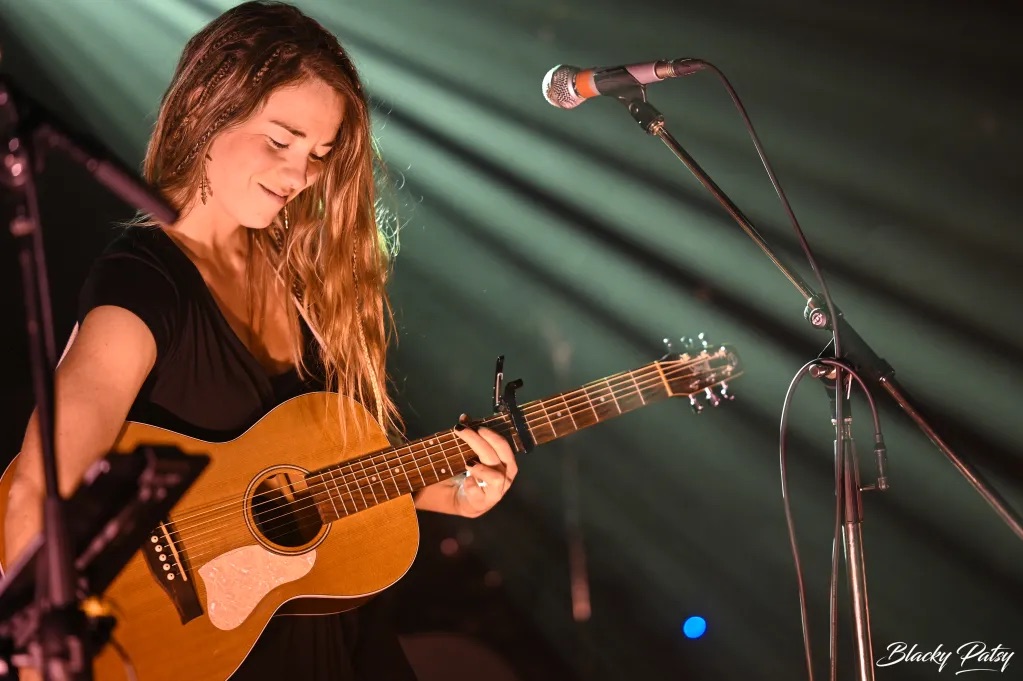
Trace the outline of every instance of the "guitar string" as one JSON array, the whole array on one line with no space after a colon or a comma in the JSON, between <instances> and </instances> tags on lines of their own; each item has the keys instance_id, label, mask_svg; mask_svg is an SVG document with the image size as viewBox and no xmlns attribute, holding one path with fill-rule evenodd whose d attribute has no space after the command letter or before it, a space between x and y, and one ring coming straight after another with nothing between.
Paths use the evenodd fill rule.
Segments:
<instances>
[{"instance_id":1,"label":"guitar string","mask_svg":"<svg viewBox=\"0 0 1023 681\"><path fill-rule=\"evenodd\" d=\"M588 402L593 406L589 388L601 385L600 390L611 395L613 399L617 399L613 393L625 383L635 384L633 380L629 378L618 380L613 389L610 382L617 377L625 376L628 372L623 373L593 382L573 391L565 393L563 400L565 407L573 410L584 402ZM413 456L413 463L416 459L416 454L413 450L418 446L425 446L426 452L436 446L428 443L433 441L435 437L428 438L422 438L418 441L387 450L383 453L371 454L366 458L359 458L349 461L339 462L339 466L352 466L357 463L363 467L364 471L357 471L352 468L350 475L358 476L366 472L365 462L378 469L382 461L371 462L372 459L386 459L388 452L405 448L409 449L409 453L399 455L399 461L407 456ZM204 505L193 507L190 514L177 519L174 523L181 523L216 511L224 507L219 505L227 500L234 504L234 500L220 499ZM527 418L542 413L550 423L549 413L555 413L553 408L543 407L543 403L553 399L554 397L536 401L539 403L522 411ZM343 483L365 481L373 476L356 477L351 480L342 479ZM679 380L673 374L686 367L673 367L668 370L672 380ZM582 392L582 397L572 397L571 401L564 399L571 395L575 395ZM657 369L643 368L642 372L649 373ZM328 482L316 484L329 486ZM495 417L489 417L483 421L489 421ZM324 474L318 474L315 476L322 478ZM560 420L566 417L555 417ZM394 467L388 466L388 471ZM644 376L643 381L647 380Z\"/></svg>"},{"instance_id":2,"label":"guitar string","mask_svg":"<svg viewBox=\"0 0 1023 681\"><path fill-rule=\"evenodd\" d=\"M379 470L375 471L377 475L358 477L359 473L353 470L352 472L355 478L350 482L355 485L355 490L352 490L348 480L343 480L347 491L347 500L356 511L359 512L367 509L360 509L358 501L355 492L362 496L365 507L368 508L380 502L376 495L374 484L379 485L383 491L385 501L391 498L387 492L382 480L378 483L371 482L373 478L379 478ZM190 532L199 527L213 523L236 512L239 506L244 506L244 498L236 498L226 505L219 508L229 508L232 510L227 514L221 514L221 515L201 523L185 523L185 527L181 527L182 521L175 520L176 529L172 534L179 534L183 532ZM346 494L341 490L337 480L334 479L329 482L324 479L324 474L319 474L315 477L321 478L322 482L310 485L307 489L312 490L318 487L325 487L336 512L337 508L333 496L330 492L329 486L332 482L339 495L339 498L345 510L345 515L352 515L348 511L348 505L345 498ZM625 380L619 380L614 387L610 382L610 377L607 378L607 387L603 390L610 393L614 400L618 400L614 396L615 390L622 388L626 382L631 383L641 392L640 383L645 387L657 382L658 377L648 379L644 378L637 382L631 377ZM267 526L274 522L283 518L292 518L294 513L299 513L315 506L320 503L313 498L311 502L305 505L292 508L287 510L279 516L261 521L263 525ZM550 414L562 411L564 409L550 408L543 408L541 403L529 409L529 416L536 416L542 414L546 417L552 429L556 432L553 423L550 419ZM463 464L467 463L465 457L465 450L468 449L470 453L470 458L473 458L471 448L463 441L452 434L449 435L450 443L456 444L458 451L456 452L463 460ZM436 468L434 459L436 455L435 448L428 446L424 448L428 455L427 459L436 472ZM409 455L413 456L413 462L418 462L423 460L414 450L416 446L410 447L407 455L402 455L402 457ZM445 454L445 447L443 443L439 448L441 454L444 458L445 465L450 465L448 458ZM668 371L673 380L677 380L676 374L682 371L677 367ZM392 480L395 488L398 492L398 496L403 496L400 486ZM182 519L183 520L195 518L204 514L193 514ZM201 537L209 535L212 531L207 531L195 536ZM437 437L431 438L431 442L443 439L443 435ZM194 546L197 549L204 547L206 543L202 543ZM543 427L542 423L532 425L531 428ZM371 496L374 500L374 504L369 504L368 500ZM218 532L222 527L213 528L212 532ZM574 399L573 401L580 405L581 401ZM559 420L563 420L567 417L555 417ZM371 481L368 486L363 484L368 480ZM425 478L420 471L420 475L425 483ZM365 491L369 491L370 497L366 496ZM567 399L562 400L567 405L568 403ZM363 473L367 472L365 465ZM650 373L647 369L643 373ZM582 392L582 390L572 391L575 392ZM565 398L571 393L566 393ZM339 518L344 516L338 514ZM272 502L261 502L264 503L274 503ZM380 458L379 455L375 458ZM599 381L595 383L603 382Z\"/></svg>"},{"instance_id":3,"label":"guitar string","mask_svg":"<svg viewBox=\"0 0 1023 681\"><path fill-rule=\"evenodd\" d=\"M426 459L435 470L434 464L439 462L435 460L438 453L443 457L445 466L449 463L445 454L446 449L452 444L459 443L459 450L456 454L462 455L461 449L469 446L464 441L454 436L450 430L445 433L432 437L428 440L423 440L410 446L406 445L408 452L400 456L399 460L412 456L412 464ZM350 468L352 472L341 479L327 480L325 476L330 473L320 473L310 477L320 478L321 482L314 483L308 486L310 490L321 487L328 489L333 484L336 489L340 489L340 483L344 483L347 487L355 484L358 491L369 491L371 496L375 495L374 485L384 486L371 480L375 477L379 477L379 463L370 465L377 470L371 475L364 475L370 470L357 458L354 462L341 462ZM559 409L545 408L538 404L529 410L528 414L524 413L528 419L535 416L542 415L553 428L553 420L550 419L550 415L564 410L564 406ZM631 392L636 383L630 379L626 381L619 381L616 386L602 388L603 392L608 393L614 400L618 399L616 395L626 382ZM176 525L192 520L202 515L208 515L209 511L199 514L194 513L188 516L184 516L179 520L175 520ZM640 381L646 388L657 381L653 379L649 380L644 378ZM350 464L359 463L363 470L358 472ZM232 499L228 506L233 506L240 502L240 498ZM582 403L586 398L571 400L577 405ZM274 502L261 502L253 506L253 508L268 503L272 504ZM194 529L200 525L192 523L188 530ZM542 423L531 425L532 428L543 427ZM555 417L554 420L563 420L567 417ZM427 457L417 456L425 452ZM387 470L392 470L396 467L388 466ZM380 459L381 454L371 458ZM369 485L362 485L367 481L371 481ZM219 510L227 506L221 506L214 510ZM428 444L440 441L440 444ZM417 452L417 448L423 450ZM357 508L358 504L352 504Z\"/></svg>"},{"instance_id":4,"label":"guitar string","mask_svg":"<svg viewBox=\"0 0 1023 681\"><path fill-rule=\"evenodd\" d=\"M357 461L363 469L362 476L349 465L353 462L345 462L352 472L350 476L342 475L341 481L346 487L348 499L357 512L366 509L360 509L357 499L351 485L355 484L355 489L363 498L363 502L367 509L371 506L365 493L368 490L375 503L379 502L373 485L380 485L386 501L391 498L382 479L378 482L374 482L374 478L380 478L379 463L370 463L375 470L372 475L364 475L369 472L362 461ZM458 449L457 453L463 460L463 466L466 462L463 449L467 448L471 451L471 447L466 443L452 434L447 435L448 443L443 442L438 446L428 445L424 447L422 441L411 446L407 446L409 451L399 457L399 462L406 456L412 456L412 462L417 464L419 469L418 462L425 460L415 450L417 446L422 448L427 455L426 459L430 464L436 474L436 463L435 458L438 450L443 457L445 466L450 465L448 457L445 453L446 449L445 445L456 444ZM345 515L349 515L344 493L341 489L337 479L333 477L329 481L325 479L325 474L321 473L314 476L320 478L321 482L309 485L306 489L315 494L315 490L321 487L325 489L336 511L336 504L333 504L334 499L329 488L332 483L338 493L340 499L345 510ZM176 526L181 528L176 530L174 534L182 532L190 532L197 528L218 521L223 516L218 516L201 523L187 522L203 515L209 515L209 511L201 513L195 513L174 521ZM552 428L556 432L550 417L550 413L559 413L565 408L542 408L541 403L529 409L529 416L536 416L542 413ZM276 517L263 520L262 524L268 524L281 518L291 517L293 513L300 512L319 504L314 498L311 503L305 506L295 507ZM622 387L625 382L632 383L634 387L639 388L639 384L630 377L627 381L623 380L618 381L616 386L612 386L609 377L607 387L602 389L610 394L616 402L615 390ZM231 508L233 513L238 505L244 503L244 498L236 498L215 510ZM399 484L394 480L398 477L395 474L392 478L392 484L398 492L398 496L409 493L414 489L410 483L410 492L402 493ZM657 381L657 377L648 380L645 378L641 379L644 388ZM435 442L446 439L444 434L430 439L429 442ZM388 466L388 470L401 470L407 463L403 463L394 467ZM679 373L680 368L669 370L673 380L678 380L674 373ZM275 503L272 501L255 503L252 508L256 508L261 505ZM533 424L531 428L542 427L542 424ZM420 476L425 483L425 477L420 469ZM572 399L577 404L581 404L582 400ZM556 417L556 420L563 420L567 417ZM566 407L569 403L567 399L563 399ZM380 459L382 455L378 455L374 458ZM369 481L368 485L362 484ZM566 393L566 397L572 393ZM386 455L382 456L386 461ZM583 392L581 390L572 392ZM347 477L352 477L351 481Z\"/></svg>"},{"instance_id":5,"label":"guitar string","mask_svg":"<svg viewBox=\"0 0 1023 681\"><path fill-rule=\"evenodd\" d=\"M349 480L342 471L341 482L346 485L360 483L380 476L380 465L386 463L391 452L402 449L409 449L407 453L398 456L399 463L407 456L413 456L413 463L419 460L414 450L418 447L423 447L423 453L431 453L426 459L432 459L438 452L429 452L438 446L431 443L443 434L429 438L422 438L418 441L386 450L382 453L371 454L366 458L359 458L349 461L340 462L337 466L346 466L352 469L348 475L356 476ZM623 373L593 382L573 391L565 393L562 400L563 406L556 408L543 407L543 403L551 401L554 397L536 401L539 403L522 412L528 418L542 413L553 429L553 423L549 415L568 409L573 411L585 401L589 403L591 408L595 406L590 396L590 387L596 387L603 383L600 390L611 395L612 399L617 400L614 392L628 382L633 385L629 387L639 387L629 374L634 372L623 372ZM176 525L211 513L226 507L218 505L226 501L230 505L237 502L237 499L221 499L204 506L193 507L192 513L175 520ZM677 380L681 377L673 375L689 367L687 366L669 368L667 375L673 380ZM330 481L323 481L307 488L321 487L329 488L332 483L336 488L338 480L332 477ZM650 383L656 383L656 377L648 382L647 378L641 374L636 374L641 377L645 387L649 387ZM643 374L662 373L653 368L642 368ZM610 384L611 379L623 376L630 376L622 380L618 380L614 387ZM569 401L568 396L582 393L581 398L574 397ZM358 472L354 468L354 464L358 464L364 469ZM368 471L366 464L372 466L376 471ZM322 480L325 473L314 474ZM564 420L565 416L557 416L554 420ZM395 466L387 466L385 470L395 470ZM444 448L441 444L439 453L443 455ZM489 416L484 422L495 418ZM367 489L372 489L372 481ZM332 476L334 472L328 471ZM271 501L262 503L275 503ZM431 466L435 463L431 460Z\"/></svg>"},{"instance_id":6,"label":"guitar string","mask_svg":"<svg viewBox=\"0 0 1023 681\"><path fill-rule=\"evenodd\" d=\"M355 509L355 512L360 512L380 503L373 487L376 485L380 486L384 493L385 501L394 498L390 496L382 479L379 483L370 482L368 486L363 484L367 481L372 481L373 478L380 478L378 470L376 475L357 477L351 482L356 486L356 490L352 490L348 481L344 480L346 491L341 490L337 480L328 481L324 480L324 474L317 474L317 477L321 478L322 482L310 485L307 489L311 490L317 487L324 487L327 491L336 512L338 507L334 503L334 498L329 489L330 484L333 483L338 493L338 498L341 502L345 512L343 516L339 514L339 518L351 515L347 508L349 504ZM211 520L201 523L186 524L186 528L180 528L181 521L175 521L175 525L181 529L176 529L172 534L180 534L183 532L190 532L199 527L210 524L230 515L237 511L239 506L244 506L244 499L235 499L222 509L230 507L233 508L229 514L223 514ZM610 393L614 400L618 400L614 396L615 390L622 388L625 383L630 383L641 392L643 388L647 387L659 381L660 375L652 378L643 378L639 381L635 381L631 378L624 380L619 380L616 386L612 386L610 382L610 376L607 380L607 387L603 390ZM293 518L295 514L313 508L321 503L313 499L310 503L292 508L287 510L279 516L261 521L261 525L266 528L267 532L271 530L270 525L276 521ZM465 455L465 450L469 451L471 459L475 460L470 446L451 432L446 434L451 443L455 444L458 450L456 453L463 459L463 465L467 463ZM561 408L545 408L539 404L529 410L529 415L534 417L542 415L547 418L552 430L556 431L550 418L550 413L558 413L565 410L563 405ZM196 551L196 560L198 560L202 549L211 543L220 543L215 539L213 542L201 542L198 544L193 544L190 548ZM437 448L428 446L424 449L428 455L427 459L436 471L433 460L437 452L430 451ZM395 481L398 476L393 476L392 483L399 497L409 493L414 490L412 489L403 493L399 484ZM213 530L202 532L189 539L192 540L217 532L223 528L213 528ZM675 367L666 372L675 381L678 377L674 375L683 371L681 368ZM424 459L416 455L411 446L408 455L402 455L399 460L405 456L409 455L413 456L413 461L418 462ZM354 491L358 491L359 495L363 497L363 502L366 508L360 508ZM444 453L446 448L442 444L439 448L446 464L449 465L448 458ZM368 497L364 493L368 490L371 496L374 500L374 504L369 504ZM573 393L565 393L563 400L566 407L569 403L567 397ZM445 435L441 435L430 439L435 442L445 437ZM400 466L392 467L388 467L389 470L396 470L407 464L401 464ZM531 426L531 428L544 427L539 423ZM186 518L194 518L202 514L194 514ZM582 400L572 399L577 404L581 404ZM555 420L564 420L565 416L560 417L555 417ZM574 393L582 392L583 388L572 392ZM353 475L357 476L360 474L353 470ZM425 478L420 471L420 476L425 482ZM648 370L644 370L644 373L652 373ZM604 382L603 381L594 382L594 384ZM637 378L642 374L634 376ZM264 503L274 503L272 502L261 502ZM347 502L345 498L348 497ZM411 483L409 479L410 487Z\"/></svg>"},{"instance_id":7,"label":"guitar string","mask_svg":"<svg viewBox=\"0 0 1023 681\"><path fill-rule=\"evenodd\" d=\"M200 533L189 538L190 546L188 547L189 559L199 562L209 556L219 553L221 549L214 549L210 551L203 551L209 547L222 544L224 537L222 531L223 527L221 526ZM319 504L314 499L312 502L286 511L280 515L268 520L262 522L265 527L274 521L293 518L295 514L314 507ZM352 506L356 508L356 512L367 510L381 503L375 499L375 492L370 488L370 494L374 496L375 503L369 504L366 500L367 498L363 492L367 488L360 486L357 488L365 503L367 508L359 509L357 501L354 494L349 491ZM658 376L640 381L635 381L630 378L626 381L619 381L618 384L619 389L626 382L633 384L629 387L634 387L641 390L640 385L647 387L661 381L659 374ZM464 460L465 458L463 449L468 451L471 455L472 451L468 444L455 436L451 432L451 440L458 448L458 453ZM230 513L222 515L215 519L202 524L207 525L244 509L244 499L239 499L234 501L231 505L235 507ZM247 531L237 531L233 534L245 539L252 539L251 533ZM538 406L531 409L531 414L536 415L542 412L550 412L553 410L547 409L542 409ZM212 534L219 535L213 539L195 543L196 538L203 537L208 537ZM188 529L180 529L176 530L175 534L180 534L183 532L189 532L196 526L194 525ZM247 530L246 526L242 525L237 528L239 530ZM387 497L385 487L385 501L389 500L393 497ZM680 371L677 367L672 373L676 373ZM559 417L562 420L566 417ZM369 478L362 478L363 481ZM343 497L343 493L339 492ZM346 511L346 515L350 515ZM175 525L179 524L175 521ZM673 379L678 378L673 376Z\"/></svg>"},{"instance_id":8,"label":"guitar string","mask_svg":"<svg viewBox=\"0 0 1023 681\"><path fill-rule=\"evenodd\" d=\"M224 538L222 534L219 533L219 527L218 532L219 536L214 540L192 544L189 548L194 560L201 561L209 555L209 552L202 550L212 545L221 544ZM318 502L314 499L311 503L289 510L277 517L264 522L264 533L271 531L271 528L267 527L274 520L279 520L282 518L293 518L295 513L303 511L316 506ZM466 443L457 438L453 438L453 441L457 439L458 453L465 460L463 449L468 449L471 455L471 450ZM350 499L352 504L356 509L356 513L362 510L366 510L371 507L368 503L366 509L359 509L353 493L349 490ZM252 534L246 531L236 532L235 534L240 536L241 538L249 540L253 539ZM208 536L212 532L204 532L196 536ZM359 490L363 497L365 503L366 498L362 491L364 488L360 487ZM237 526L239 530L244 530L245 526ZM654 381L644 381L647 386ZM370 488L370 493L375 496L375 492ZM217 553L221 549L215 549L212 553ZM346 515L351 515L346 508ZM533 412L537 413L542 410L538 409ZM375 506L380 500L375 500ZM235 508L234 512L236 512L240 509ZM236 501L235 506L240 504ZM403 496L400 492L398 496ZM189 541L193 541L191 537ZM384 500L391 500L388 498ZM339 518L345 516L339 516ZM396 489L398 489L396 484Z\"/></svg>"}]
</instances>

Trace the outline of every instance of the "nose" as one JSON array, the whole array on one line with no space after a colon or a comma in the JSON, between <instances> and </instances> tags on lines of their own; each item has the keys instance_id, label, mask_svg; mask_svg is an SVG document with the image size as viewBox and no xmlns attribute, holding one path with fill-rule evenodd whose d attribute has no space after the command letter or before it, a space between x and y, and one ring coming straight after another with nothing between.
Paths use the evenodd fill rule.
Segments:
<instances>
[{"instance_id":1,"label":"nose","mask_svg":"<svg viewBox=\"0 0 1023 681\"><path fill-rule=\"evenodd\" d=\"M308 158L290 159L284 162L281 174L282 188L287 190L289 196L306 188L309 183L309 169L310 163Z\"/></svg>"}]
</instances>

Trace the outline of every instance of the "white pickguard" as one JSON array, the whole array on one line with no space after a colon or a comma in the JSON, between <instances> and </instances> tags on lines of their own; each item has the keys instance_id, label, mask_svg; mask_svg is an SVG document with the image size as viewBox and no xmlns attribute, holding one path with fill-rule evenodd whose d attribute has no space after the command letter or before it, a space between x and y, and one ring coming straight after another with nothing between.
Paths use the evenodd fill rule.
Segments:
<instances>
[{"instance_id":1,"label":"white pickguard","mask_svg":"<svg viewBox=\"0 0 1023 681\"><path fill-rule=\"evenodd\" d=\"M311 571L315 561L315 550L299 556L283 556L272 553L260 546L249 546L233 550L208 562L198 571L205 585L207 602L206 609L209 620L216 627L222 630L231 630L241 625L265 596L277 586L302 578Z\"/></svg>"}]
</instances>

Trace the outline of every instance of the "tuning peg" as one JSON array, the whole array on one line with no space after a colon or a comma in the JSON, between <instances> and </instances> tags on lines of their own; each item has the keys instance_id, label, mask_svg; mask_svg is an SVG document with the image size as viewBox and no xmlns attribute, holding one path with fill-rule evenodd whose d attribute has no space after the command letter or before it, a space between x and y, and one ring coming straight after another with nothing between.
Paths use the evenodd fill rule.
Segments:
<instances>
[{"instance_id":1,"label":"tuning peg","mask_svg":"<svg viewBox=\"0 0 1023 681\"><path fill-rule=\"evenodd\" d=\"M690 406L694 414L700 414L704 409L704 405L701 403L696 395L690 395Z\"/></svg>"},{"instance_id":2,"label":"tuning peg","mask_svg":"<svg viewBox=\"0 0 1023 681\"><path fill-rule=\"evenodd\" d=\"M721 384L719 393L721 398L728 401L734 400L735 396L728 391L728 387L727 382L722 382Z\"/></svg>"},{"instance_id":3,"label":"tuning peg","mask_svg":"<svg viewBox=\"0 0 1023 681\"><path fill-rule=\"evenodd\" d=\"M663 338L663 342L665 349L666 354L672 354L673 350L672 343L669 338Z\"/></svg>"},{"instance_id":4,"label":"tuning peg","mask_svg":"<svg viewBox=\"0 0 1023 681\"><path fill-rule=\"evenodd\" d=\"M707 400L711 405L712 407L716 407L721 403L721 398L709 387L705 389L705 393Z\"/></svg>"},{"instance_id":5,"label":"tuning peg","mask_svg":"<svg viewBox=\"0 0 1023 681\"><path fill-rule=\"evenodd\" d=\"M709 342L706 338L706 334L702 332L697 336L698 341L697 346L702 350L707 350L709 347Z\"/></svg>"},{"instance_id":6,"label":"tuning peg","mask_svg":"<svg viewBox=\"0 0 1023 681\"><path fill-rule=\"evenodd\" d=\"M696 345L694 339L688 336L684 336L680 338L680 346L683 352L689 352L695 349Z\"/></svg>"}]
</instances>

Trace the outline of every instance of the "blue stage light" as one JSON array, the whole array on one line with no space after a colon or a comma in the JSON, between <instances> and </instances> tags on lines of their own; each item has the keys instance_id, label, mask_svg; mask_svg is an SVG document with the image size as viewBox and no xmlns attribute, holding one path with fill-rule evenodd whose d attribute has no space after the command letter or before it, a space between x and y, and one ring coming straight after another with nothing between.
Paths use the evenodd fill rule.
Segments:
<instances>
[{"instance_id":1,"label":"blue stage light","mask_svg":"<svg viewBox=\"0 0 1023 681\"><path fill-rule=\"evenodd\" d=\"M707 624L703 617L696 616L688 618L684 623L682 628L684 633L688 638L693 639L701 637L706 632Z\"/></svg>"}]
</instances>

